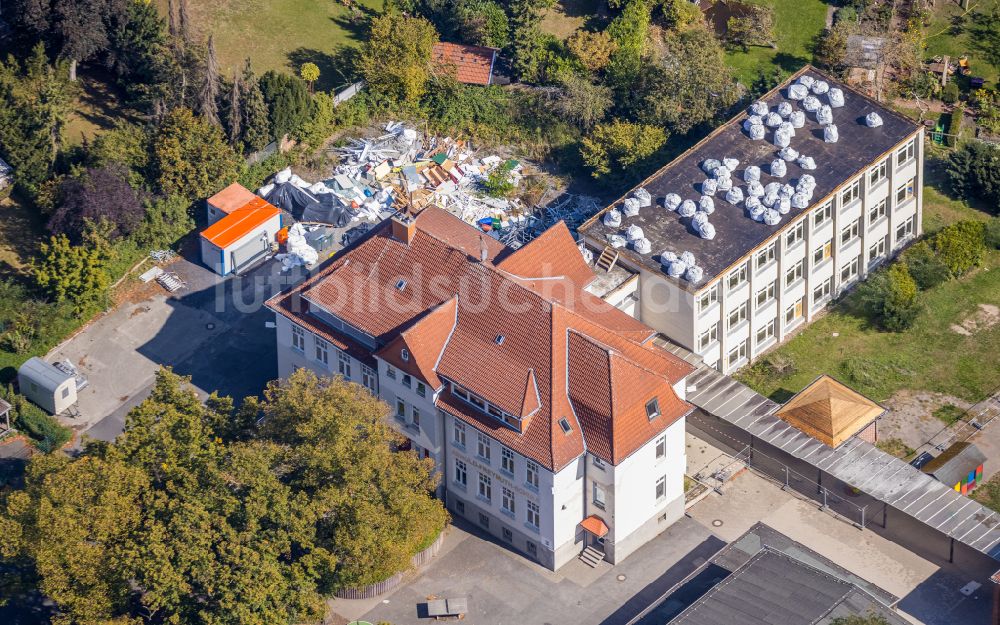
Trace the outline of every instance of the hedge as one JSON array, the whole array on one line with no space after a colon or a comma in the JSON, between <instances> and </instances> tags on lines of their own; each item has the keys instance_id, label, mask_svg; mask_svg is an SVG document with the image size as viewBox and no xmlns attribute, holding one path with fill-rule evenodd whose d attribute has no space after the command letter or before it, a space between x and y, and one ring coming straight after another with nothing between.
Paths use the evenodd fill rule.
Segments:
<instances>
[{"instance_id":1,"label":"hedge","mask_svg":"<svg viewBox=\"0 0 1000 625\"><path fill-rule=\"evenodd\" d=\"M955 147L958 141L964 115L964 106L958 103L954 108L949 121L946 139L946 144L950 147Z\"/></svg>"}]
</instances>

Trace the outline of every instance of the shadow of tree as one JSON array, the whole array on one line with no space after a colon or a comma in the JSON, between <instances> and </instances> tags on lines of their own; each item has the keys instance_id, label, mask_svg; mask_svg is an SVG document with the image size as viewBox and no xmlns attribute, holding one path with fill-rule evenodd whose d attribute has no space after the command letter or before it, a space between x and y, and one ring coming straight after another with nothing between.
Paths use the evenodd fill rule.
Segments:
<instances>
[{"instance_id":1,"label":"shadow of tree","mask_svg":"<svg viewBox=\"0 0 1000 625\"><path fill-rule=\"evenodd\" d=\"M974 16L968 29L970 45L980 56L983 61L995 66L1000 66L1000 14L992 15L985 13L979 13Z\"/></svg>"},{"instance_id":2,"label":"shadow of tree","mask_svg":"<svg viewBox=\"0 0 1000 625\"><path fill-rule=\"evenodd\" d=\"M320 76L315 85L316 90L340 90L359 79L357 71L357 57L359 52L355 47L341 45L331 53L309 48L299 47L287 54L288 67L297 75L301 66L305 63L310 62L316 64L320 71Z\"/></svg>"},{"instance_id":3,"label":"shadow of tree","mask_svg":"<svg viewBox=\"0 0 1000 625\"><path fill-rule=\"evenodd\" d=\"M773 64L782 70L783 72L792 73L800 69L807 64L810 60L806 58L779 51L774 57Z\"/></svg>"}]
</instances>

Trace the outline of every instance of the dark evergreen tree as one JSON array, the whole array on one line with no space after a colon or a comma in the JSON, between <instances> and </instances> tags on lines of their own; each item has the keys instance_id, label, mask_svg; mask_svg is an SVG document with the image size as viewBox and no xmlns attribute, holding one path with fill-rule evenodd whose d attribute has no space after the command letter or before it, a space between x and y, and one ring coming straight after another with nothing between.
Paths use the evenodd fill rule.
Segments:
<instances>
[{"instance_id":1,"label":"dark evergreen tree","mask_svg":"<svg viewBox=\"0 0 1000 625\"><path fill-rule=\"evenodd\" d=\"M214 38L210 34L207 44L203 78L199 94L199 112L208 122L217 127L222 127L218 115L219 71L214 44Z\"/></svg>"},{"instance_id":2,"label":"dark evergreen tree","mask_svg":"<svg viewBox=\"0 0 1000 625\"><path fill-rule=\"evenodd\" d=\"M271 140L271 127L268 107L261 88L259 77L254 73L250 59L247 57L240 81L241 91L241 140L244 151L255 152L264 148Z\"/></svg>"}]
</instances>

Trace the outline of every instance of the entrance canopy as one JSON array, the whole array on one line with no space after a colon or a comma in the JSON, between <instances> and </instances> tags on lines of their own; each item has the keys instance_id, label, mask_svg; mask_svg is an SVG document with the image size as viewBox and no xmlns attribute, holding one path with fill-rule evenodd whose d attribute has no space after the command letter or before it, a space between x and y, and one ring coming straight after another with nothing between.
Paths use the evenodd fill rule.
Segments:
<instances>
[{"instance_id":1,"label":"entrance canopy","mask_svg":"<svg viewBox=\"0 0 1000 625\"><path fill-rule=\"evenodd\" d=\"M584 519L580 524L583 529L601 539L609 533L609 528L602 519L595 515L591 515Z\"/></svg>"}]
</instances>

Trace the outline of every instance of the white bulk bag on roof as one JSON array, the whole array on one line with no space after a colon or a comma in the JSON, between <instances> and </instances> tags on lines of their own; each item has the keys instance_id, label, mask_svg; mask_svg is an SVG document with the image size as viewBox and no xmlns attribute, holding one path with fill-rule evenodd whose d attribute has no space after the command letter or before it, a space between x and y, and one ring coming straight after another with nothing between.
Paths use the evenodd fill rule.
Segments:
<instances>
[{"instance_id":1,"label":"white bulk bag on roof","mask_svg":"<svg viewBox=\"0 0 1000 625\"><path fill-rule=\"evenodd\" d=\"M877 112L872 112L867 114L865 118L866 125L871 128L876 128L882 126L883 122L882 118Z\"/></svg>"},{"instance_id":2,"label":"white bulk bag on roof","mask_svg":"<svg viewBox=\"0 0 1000 625\"><path fill-rule=\"evenodd\" d=\"M786 118L790 116L793 111L793 108L790 102L783 101L777 105L777 112L781 117Z\"/></svg>"},{"instance_id":3,"label":"white bulk bag on roof","mask_svg":"<svg viewBox=\"0 0 1000 625\"><path fill-rule=\"evenodd\" d=\"M718 180L718 191L723 192L727 191L731 189L733 185L731 177L727 177Z\"/></svg>"},{"instance_id":4,"label":"white bulk bag on roof","mask_svg":"<svg viewBox=\"0 0 1000 625\"><path fill-rule=\"evenodd\" d=\"M749 165L744 171L744 181L748 182L759 181L761 172L759 167L755 165Z\"/></svg>"},{"instance_id":5,"label":"white bulk bag on roof","mask_svg":"<svg viewBox=\"0 0 1000 625\"><path fill-rule=\"evenodd\" d=\"M809 95L803 101L802 105L804 110L808 112L814 112L819 109L821 105L819 101L815 96Z\"/></svg>"},{"instance_id":6,"label":"white bulk bag on roof","mask_svg":"<svg viewBox=\"0 0 1000 625\"><path fill-rule=\"evenodd\" d=\"M650 207L652 199L650 193L646 189L639 187L641 188L636 189L633 195L639 202L640 207Z\"/></svg>"},{"instance_id":7,"label":"white bulk bag on roof","mask_svg":"<svg viewBox=\"0 0 1000 625\"><path fill-rule=\"evenodd\" d=\"M795 111L790 115L789 121L793 127L799 129L804 127L806 119L805 113L802 111Z\"/></svg>"},{"instance_id":8,"label":"white bulk bag on roof","mask_svg":"<svg viewBox=\"0 0 1000 625\"><path fill-rule=\"evenodd\" d=\"M792 197L790 201L791 206L797 209L805 209L808 205L810 198L805 194L800 192L796 192Z\"/></svg>"},{"instance_id":9,"label":"white bulk bag on roof","mask_svg":"<svg viewBox=\"0 0 1000 625\"><path fill-rule=\"evenodd\" d=\"M627 217L632 217L638 215L640 210L639 200L635 198L631 197L624 201L622 209L623 215Z\"/></svg>"},{"instance_id":10,"label":"white bulk bag on roof","mask_svg":"<svg viewBox=\"0 0 1000 625\"><path fill-rule=\"evenodd\" d=\"M749 217L755 221L762 221L763 215L768 209L763 206L758 204L748 208Z\"/></svg>"},{"instance_id":11,"label":"white bulk bag on roof","mask_svg":"<svg viewBox=\"0 0 1000 625\"><path fill-rule=\"evenodd\" d=\"M667 268L667 273L669 276L678 278L682 276L688 268L689 265L678 259L670 262Z\"/></svg>"},{"instance_id":12,"label":"white bulk bag on roof","mask_svg":"<svg viewBox=\"0 0 1000 625\"><path fill-rule=\"evenodd\" d=\"M748 132L750 140L759 140L764 138L766 132L765 127L761 124L757 124L750 127Z\"/></svg>"},{"instance_id":13,"label":"white bulk bag on roof","mask_svg":"<svg viewBox=\"0 0 1000 625\"><path fill-rule=\"evenodd\" d=\"M745 201L745 206L748 211L752 211L756 207L762 206L760 198L753 196L748 196Z\"/></svg>"},{"instance_id":14,"label":"white bulk bag on roof","mask_svg":"<svg viewBox=\"0 0 1000 625\"><path fill-rule=\"evenodd\" d=\"M582 242L577 246L580 252L585 263L589 265L593 262L594 258L594 253Z\"/></svg>"},{"instance_id":15,"label":"white bulk bag on roof","mask_svg":"<svg viewBox=\"0 0 1000 625\"><path fill-rule=\"evenodd\" d=\"M692 217L692 226L696 229L700 228L703 224L708 222L709 218L707 213L699 211Z\"/></svg>"},{"instance_id":16,"label":"white bulk bag on roof","mask_svg":"<svg viewBox=\"0 0 1000 625\"><path fill-rule=\"evenodd\" d=\"M797 187L814 189L816 185L815 177L810 174L803 174L797 181Z\"/></svg>"},{"instance_id":17,"label":"white bulk bag on roof","mask_svg":"<svg viewBox=\"0 0 1000 625\"><path fill-rule=\"evenodd\" d=\"M290 166L284 169L279 171L275 174L274 181L275 183L282 184L289 182L291 178L292 174Z\"/></svg>"},{"instance_id":18,"label":"white bulk bag on roof","mask_svg":"<svg viewBox=\"0 0 1000 625\"><path fill-rule=\"evenodd\" d=\"M833 124L833 116L831 107L828 105L822 105L819 110L816 111L817 122L823 125Z\"/></svg>"},{"instance_id":19,"label":"white bulk bag on roof","mask_svg":"<svg viewBox=\"0 0 1000 625\"><path fill-rule=\"evenodd\" d=\"M779 157L786 161L793 161L798 158L799 154L797 150L789 146L785 146L779 152Z\"/></svg>"},{"instance_id":20,"label":"white bulk bag on roof","mask_svg":"<svg viewBox=\"0 0 1000 625\"><path fill-rule=\"evenodd\" d=\"M613 234L608 236L608 240L612 247L617 248L622 248L626 246L626 238L619 234Z\"/></svg>"},{"instance_id":21,"label":"white bulk bag on roof","mask_svg":"<svg viewBox=\"0 0 1000 625\"><path fill-rule=\"evenodd\" d=\"M702 170L707 174L711 175L714 170L722 164L720 160L714 159L706 159L701 166Z\"/></svg>"},{"instance_id":22,"label":"white bulk bag on roof","mask_svg":"<svg viewBox=\"0 0 1000 625\"><path fill-rule=\"evenodd\" d=\"M783 120L779 114L775 112L770 112L764 120L765 125L769 127L775 128L779 126Z\"/></svg>"},{"instance_id":23,"label":"white bulk bag on roof","mask_svg":"<svg viewBox=\"0 0 1000 625\"><path fill-rule=\"evenodd\" d=\"M807 97L809 93L808 87L800 84L793 84L788 89L788 98L796 101L800 101Z\"/></svg>"},{"instance_id":24,"label":"white bulk bag on roof","mask_svg":"<svg viewBox=\"0 0 1000 625\"><path fill-rule=\"evenodd\" d=\"M797 84L803 85L807 88L811 88L815 82L815 78L811 76L807 75L801 75L797 80Z\"/></svg>"},{"instance_id":25,"label":"white bulk bag on roof","mask_svg":"<svg viewBox=\"0 0 1000 625\"><path fill-rule=\"evenodd\" d=\"M781 186L778 193L779 197L790 198L795 192L795 188L791 185L786 183Z\"/></svg>"},{"instance_id":26,"label":"white bulk bag on roof","mask_svg":"<svg viewBox=\"0 0 1000 625\"><path fill-rule=\"evenodd\" d=\"M721 165L712 170L711 174L714 178L719 179L728 178L731 174L731 170L725 165Z\"/></svg>"},{"instance_id":27,"label":"white bulk bag on roof","mask_svg":"<svg viewBox=\"0 0 1000 625\"><path fill-rule=\"evenodd\" d=\"M743 129L748 132L752 126L757 125L763 124L763 120L761 116L755 115L750 115L743 123Z\"/></svg>"},{"instance_id":28,"label":"white bulk bag on roof","mask_svg":"<svg viewBox=\"0 0 1000 625\"><path fill-rule=\"evenodd\" d=\"M647 238L642 238L638 240L633 242L633 249L638 253L642 254L646 254L650 253L651 249L651 243Z\"/></svg>"},{"instance_id":29,"label":"white bulk bag on roof","mask_svg":"<svg viewBox=\"0 0 1000 625\"><path fill-rule=\"evenodd\" d=\"M761 202L765 207L771 207L775 205L779 198L779 193L776 191L766 191L764 196L762 197Z\"/></svg>"},{"instance_id":30,"label":"white bulk bag on roof","mask_svg":"<svg viewBox=\"0 0 1000 625\"><path fill-rule=\"evenodd\" d=\"M827 94L827 96L830 106L835 108L844 106L844 95L842 90L836 87L830 89Z\"/></svg>"},{"instance_id":31,"label":"white bulk bag on roof","mask_svg":"<svg viewBox=\"0 0 1000 625\"><path fill-rule=\"evenodd\" d=\"M754 197L759 197L763 196L765 192L763 187L759 181L750 181L747 186L747 195Z\"/></svg>"},{"instance_id":32,"label":"white bulk bag on roof","mask_svg":"<svg viewBox=\"0 0 1000 625\"><path fill-rule=\"evenodd\" d=\"M761 100L758 100L750 106L749 110L750 114L759 116L763 116L767 114L769 110L767 103Z\"/></svg>"},{"instance_id":33,"label":"white bulk bag on roof","mask_svg":"<svg viewBox=\"0 0 1000 625\"><path fill-rule=\"evenodd\" d=\"M626 231L626 236L629 242L633 242L642 238L643 238L644 234L642 228L638 226L633 224L628 227Z\"/></svg>"},{"instance_id":34,"label":"white bulk bag on roof","mask_svg":"<svg viewBox=\"0 0 1000 625\"><path fill-rule=\"evenodd\" d=\"M684 279L693 283L699 283L703 278L703 272L702 268L695 265L688 267L684 274ZM714 227L712 227L712 237L704 236L704 238L710 239L714 238ZM706 225L711 227L711 223Z\"/></svg>"},{"instance_id":35,"label":"white bulk bag on roof","mask_svg":"<svg viewBox=\"0 0 1000 625\"><path fill-rule=\"evenodd\" d=\"M788 132L789 136L793 137L796 135L795 128L790 122L784 121L779 125L779 130L783 131Z\"/></svg>"},{"instance_id":36,"label":"white bulk bag on roof","mask_svg":"<svg viewBox=\"0 0 1000 625\"><path fill-rule=\"evenodd\" d=\"M767 225L772 226L777 225L780 221L780 215L776 210L770 209L764 212L763 218L763 222Z\"/></svg>"},{"instance_id":37,"label":"white bulk bag on roof","mask_svg":"<svg viewBox=\"0 0 1000 625\"><path fill-rule=\"evenodd\" d=\"M605 213L603 220L604 226L615 228L620 227L622 220L622 215L617 209L613 209Z\"/></svg>"},{"instance_id":38,"label":"white bulk bag on roof","mask_svg":"<svg viewBox=\"0 0 1000 625\"><path fill-rule=\"evenodd\" d=\"M715 209L714 201L712 197L703 195L698 202L698 207L699 211L709 214L713 213Z\"/></svg>"},{"instance_id":39,"label":"white bulk bag on roof","mask_svg":"<svg viewBox=\"0 0 1000 625\"><path fill-rule=\"evenodd\" d=\"M797 162L800 167L805 170L815 170L817 167L815 161L813 157L807 156L800 156Z\"/></svg>"},{"instance_id":40,"label":"white bulk bag on roof","mask_svg":"<svg viewBox=\"0 0 1000 625\"><path fill-rule=\"evenodd\" d=\"M831 124L824 127L824 141L828 143L836 143L839 139L839 133L836 125Z\"/></svg>"},{"instance_id":41,"label":"white bulk bag on roof","mask_svg":"<svg viewBox=\"0 0 1000 625\"><path fill-rule=\"evenodd\" d=\"M787 214L790 210L790 198L782 196L779 196L778 200L772 208L777 211L781 214Z\"/></svg>"},{"instance_id":42,"label":"white bulk bag on roof","mask_svg":"<svg viewBox=\"0 0 1000 625\"><path fill-rule=\"evenodd\" d=\"M785 130L779 129L774 132L773 143L776 146L782 148L788 147L790 143L791 135Z\"/></svg>"},{"instance_id":43,"label":"white bulk bag on roof","mask_svg":"<svg viewBox=\"0 0 1000 625\"><path fill-rule=\"evenodd\" d=\"M686 199L679 205L678 212L681 217L692 217L697 210L695 203L691 199Z\"/></svg>"},{"instance_id":44,"label":"white bulk bag on roof","mask_svg":"<svg viewBox=\"0 0 1000 625\"><path fill-rule=\"evenodd\" d=\"M681 203L681 199L679 195L675 193L668 193L664 198L664 207L668 210L672 211L676 211L678 207Z\"/></svg>"},{"instance_id":45,"label":"white bulk bag on roof","mask_svg":"<svg viewBox=\"0 0 1000 625\"><path fill-rule=\"evenodd\" d=\"M771 162L769 170L771 176L777 177L781 177L785 176L787 172L787 168L784 160L780 159L775 159Z\"/></svg>"},{"instance_id":46,"label":"white bulk bag on roof","mask_svg":"<svg viewBox=\"0 0 1000 625\"><path fill-rule=\"evenodd\" d=\"M723 158L723 164L731 174L733 172L738 168L740 161L737 159L729 157Z\"/></svg>"},{"instance_id":47,"label":"white bulk bag on roof","mask_svg":"<svg viewBox=\"0 0 1000 625\"><path fill-rule=\"evenodd\" d=\"M820 95L824 94L828 92L830 88L828 83L822 80L818 80L811 85L811 90L813 94Z\"/></svg>"},{"instance_id":48,"label":"white bulk bag on roof","mask_svg":"<svg viewBox=\"0 0 1000 625\"><path fill-rule=\"evenodd\" d=\"M726 200L731 204L736 205L744 201L744 194L741 188L737 187L733 187L727 192L726 196Z\"/></svg>"},{"instance_id":49,"label":"white bulk bag on roof","mask_svg":"<svg viewBox=\"0 0 1000 625\"><path fill-rule=\"evenodd\" d=\"M776 197L779 192L783 184L779 182L772 182L767 184L764 188L766 194L774 193Z\"/></svg>"},{"instance_id":50,"label":"white bulk bag on roof","mask_svg":"<svg viewBox=\"0 0 1000 625\"><path fill-rule=\"evenodd\" d=\"M694 254L689 251L684 251L679 256L679 260L683 262L689 266L693 266L696 264L696 260Z\"/></svg>"},{"instance_id":51,"label":"white bulk bag on roof","mask_svg":"<svg viewBox=\"0 0 1000 625\"><path fill-rule=\"evenodd\" d=\"M718 181L713 178L706 178L701 184L701 191L703 195L711 196L715 195L718 188Z\"/></svg>"},{"instance_id":52,"label":"white bulk bag on roof","mask_svg":"<svg viewBox=\"0 0 1000 625\"><path fill-rule=\"evenodd\" d=\"M678 258L677 254L671 251L664 251L660 253L660 263L665 266Z\"/></svg>"}]
</instances>

